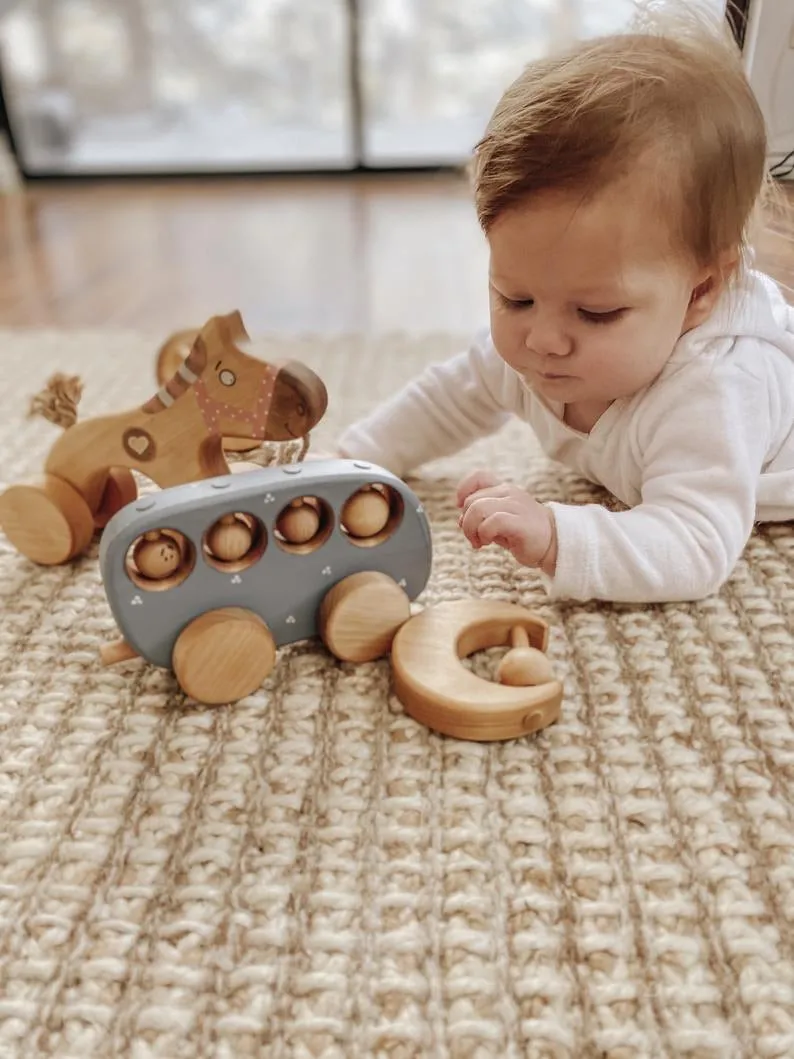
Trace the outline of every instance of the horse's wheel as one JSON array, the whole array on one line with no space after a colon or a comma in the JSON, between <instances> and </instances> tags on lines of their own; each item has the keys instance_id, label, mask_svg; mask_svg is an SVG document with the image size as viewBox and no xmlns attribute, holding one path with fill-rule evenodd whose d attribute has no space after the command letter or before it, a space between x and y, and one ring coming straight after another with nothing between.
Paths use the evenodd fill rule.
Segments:
<instances>
[{"instance_id":1,"label":"horse's wheel","mask_svg":"<svg viewBox=\"0 0 794 1059\"><path fill-rule=\"evenodd\" d=\"M191 351L192 345L199 332L198 328L187 328L175 332L166 339L159 349L156 358L156 376L158 385L162 387L170 380L180 367ZM223 438L223 448L228 451L247 451L253 448L255 443L249 439L239 438Z\"/></svg>"},{"instance_id":2,"label":"horse's wheel","mask_svg":"<svg viewBox=\"0 0 794 1059\"><path fill-rule=\"evenodd\" d=\"M30 483L12 485L0 497L0 524L7 538L19 552L34 562L44 565L56 565L64 563L86 550L94 534L94 517L85 499L71 484L53 475L46 474Z\"/></svg>"},{"instance_id":3,"label":"horse's wheel","mask_svg":"<svg viewBox=\"0 0 794 1059\"><path fill-rule=\"evenodd\" d=\"M358 662L371 661L387 654L398 630L410 617L410 601L405 591L388 575L375 571L363 571L349 576L333 586L325 596L320 607L318 624L321 637L328 650L341 661Z\"/></svg>"},{"instance_id":4,"label":"horse's wheel","mask_svg":"<svg viewBox=\"0 0 794 1059\"><path fill-rule=\"evenodd\" d=\"M109 470L100 505L94 516L94 523L97 529L103 529L113 516L122 508L136 499L137 495L137 485L134 477L129 469L122 467L117 467Z\"/></svg>"},{"instance_id":5,"label":"horse's wheel","mask_svg":"<svg viewBox=\"0 0 794 1059\"><path fill-rule=\"evenodd\" d=\"M172 655L172 666L180 686L191 697L204 704L213 705L237 701L256 690L272 670L276 659L276 648L273 636L264 621L251 611L241 608L220 608L203 614L188 624L178 636Z\"/></svg>"}]
</instances>

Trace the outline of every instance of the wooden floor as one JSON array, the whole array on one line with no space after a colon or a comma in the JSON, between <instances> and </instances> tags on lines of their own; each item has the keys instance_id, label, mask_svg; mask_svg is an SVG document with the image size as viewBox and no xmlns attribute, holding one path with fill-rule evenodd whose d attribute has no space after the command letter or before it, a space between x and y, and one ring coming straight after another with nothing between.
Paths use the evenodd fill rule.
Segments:
<instances>
[{"instance_id":1,"label":"wooden floor","mask_svg":"<svg viewBox=\"0 0 794 1059\"><path fill-rule=\"evenodd\" d=\"M463 177L431 174L143 182L35 184L22 195L0 197L0 326L44 327L124 327L165 334L176 328L199 323L215 313L239 307L251 333L448 330L467 333L486 319L487 254ZM760 242L759 264L794 290L794 243L772 227Z\"/></svg>"}]
</instances>

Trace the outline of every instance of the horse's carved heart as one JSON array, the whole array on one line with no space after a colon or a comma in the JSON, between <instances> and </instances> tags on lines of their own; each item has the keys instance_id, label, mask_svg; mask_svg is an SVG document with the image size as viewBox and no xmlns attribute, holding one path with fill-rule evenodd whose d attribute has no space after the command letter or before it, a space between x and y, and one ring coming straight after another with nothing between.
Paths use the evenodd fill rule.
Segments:
<instances>
[{"instance_id":1,"label":"horse's carved heart","mask_svg":"<svg viewBox=\"0 0 794 1059\"><path fill-rule=\"evenodd\" d=\"M131 429L125 432L122 440L125 450L131 455L141 460L147 461L152 459L155 454L155 446L154 439L145 431L137 429Z\"/></svg>"}]
</instances>

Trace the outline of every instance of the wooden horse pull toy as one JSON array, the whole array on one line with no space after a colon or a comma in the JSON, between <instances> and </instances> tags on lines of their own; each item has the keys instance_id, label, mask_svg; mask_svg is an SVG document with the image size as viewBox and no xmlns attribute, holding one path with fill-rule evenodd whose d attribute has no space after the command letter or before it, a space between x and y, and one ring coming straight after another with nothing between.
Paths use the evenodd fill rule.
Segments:
<instances>
[{"instance_id":1,"label":"wooden horse pull toy","mask_svg":"<svg viewBox=\"0 0 794 1059\"><path fill-rule=\"evenodd\" d=\"M86 550L96 528L103 528L114 513L137 497L137 487L131 471L136 469L162 488L230 473L224 450L225 438L251 449L257 442L283 442L306 437L323 416L327 406L326 388L318 376L301 362L269 363L243 352L236 343L249 339L239 311L211 318L193 337L186 355L154 397L141 406L125 412L76 422L76 406L81 391L79 380L54 375L45 391L33 400L32 409L65 428L48 453L42 478L30 483L11 485L0 497L0 527L17 550L37 563L48 565L64 563Z\"/></svg>"}]
</instances>

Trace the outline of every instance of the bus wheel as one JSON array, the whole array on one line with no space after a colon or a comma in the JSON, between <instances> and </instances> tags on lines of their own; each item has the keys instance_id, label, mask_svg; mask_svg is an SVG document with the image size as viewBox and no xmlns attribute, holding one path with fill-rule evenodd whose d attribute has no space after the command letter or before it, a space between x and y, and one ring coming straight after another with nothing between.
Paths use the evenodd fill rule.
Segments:
<instances>
[{"instance_id":1,"label":"bus wheel","mask_svg":"<svg viewBox=\"0 0 794 1059\"><path fill-rule=\"evenodd\" d=\"M275 640L265 622L250 610L230 607L205 612L186 626L178 636L172 655L172 666L180 686L186 694L203 704L212 705L234 702L254 692L271 672L276 660Z\"/></svg>"},{"instance_id":2,"label":"bus wheel","mask_svg":"<svg viewBox=\"0 0 794 1059\"><path fill-rule=\"evenodd\" d=\"M389 653L396 632L411 617L409 596L389 575L375 571L363 571L346 577L330 589L321 602L318 624L321 638L327 649L341 661L364 662L375 660Z\"/></svg>"}]
</instances>

